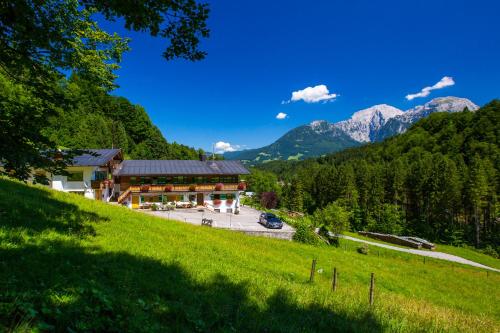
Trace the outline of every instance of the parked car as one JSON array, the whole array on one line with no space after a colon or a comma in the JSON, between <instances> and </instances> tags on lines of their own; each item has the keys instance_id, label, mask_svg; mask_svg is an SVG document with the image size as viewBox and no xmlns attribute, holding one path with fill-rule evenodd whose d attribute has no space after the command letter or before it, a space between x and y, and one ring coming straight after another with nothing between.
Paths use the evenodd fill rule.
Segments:
<instances>
[{"instance_id":1,"label":"parked car","mask_svg":"<svg viewBox=\"0 0 500 333\"><path fill-rule=\"evenodd\" d=\"M266 227L266 228L273 229L281 229L283 226L283 222L275 215L271 213L262 213L259 219L259 223Z\"/></svg>"}]
</instances>

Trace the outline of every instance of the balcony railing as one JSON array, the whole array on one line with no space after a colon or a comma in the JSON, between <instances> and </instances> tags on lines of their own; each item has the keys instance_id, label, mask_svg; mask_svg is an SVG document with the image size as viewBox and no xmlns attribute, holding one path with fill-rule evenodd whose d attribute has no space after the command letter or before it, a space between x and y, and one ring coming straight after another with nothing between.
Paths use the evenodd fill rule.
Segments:
<instances>
[{"instance_id":1,"label":"balcony railing","mask_svg":"<svg viewBox=\"0 0 500 333\"><path fill-rule=\"evenodd\" d=\"M199 192L216 191L216 184L201 184L193 186L193 185L146 185L130 185L129 187L130 191L135 193L140 192ZM229 191L234 191L239 190L239 184L224 184L220 192Z\"/></svg>"}]
</instances>

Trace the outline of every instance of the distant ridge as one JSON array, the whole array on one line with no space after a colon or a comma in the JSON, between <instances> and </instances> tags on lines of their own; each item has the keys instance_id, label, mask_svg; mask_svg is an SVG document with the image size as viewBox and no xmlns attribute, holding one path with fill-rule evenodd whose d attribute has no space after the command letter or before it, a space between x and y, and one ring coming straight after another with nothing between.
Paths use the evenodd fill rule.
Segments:
<instances>
[{"instance_id":1,"label":"distant ridge","mask_svg":"<svg viewBox=\"0 0 500 333\"><path fill-rule=\"evenodd\" d=\"M275 160L298 160L311 157L315 157L367 143L380 141L397 134L403 133L415 122L435 112L461 112L466 108L471 111L478 110L478 106L468 99L448 96L435 98L424 104L405 111L386 104L377 105L355 112L349 119L334 123L323 120L317 120L305 125L292 129L272 144L261 148L224 153L225 159L238 159L249 165L264 163Z\"/></svg>"}]
</instances>

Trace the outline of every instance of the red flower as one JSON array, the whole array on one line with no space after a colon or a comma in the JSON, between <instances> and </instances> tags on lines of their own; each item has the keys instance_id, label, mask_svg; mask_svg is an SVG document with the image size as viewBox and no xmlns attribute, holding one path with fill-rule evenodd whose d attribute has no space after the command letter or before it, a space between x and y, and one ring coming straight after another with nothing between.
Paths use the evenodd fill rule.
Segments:
<instances>
[{"instance_id":1,"label":"red flower","mask_svg":"<svg viewBox=\"0 0 500 333\"><path fill-rule=\"evenodd\" d=\"M245 190L246 188L246 183L242 182L241 181L238 185L237 189L240 190Z\"/></svg>"},{"instance_id":2,"label":"red flower","mask_svg":"<svg viewBox=\"0 0 500 333\"><path fill-rule=\"evenodd\" d=\"M214 205L217 206L221 204L221 200L219 199L214 199L213 202Z\"/></svg>"},{"instance_id":3,"label":"red flower","mask_svg":"<svg viewBox=\"0 0 500 333\"><path fill-rule=\"evenodd\" d=\"M233 201L233 199L228 199L227 198L226 203L228 206L232 205Z\"/></svg>"},{"instance_id":4,"label":"red flower","mask_svg":"<svg viewBox=\"0 0 500 333\"><path fill-rule=\"evenodd\" d=\"M148 192L150 187L148 186L150 185L141 185L140 188L141 192Z\"/></svg>"},{"instance_id":5,"label":"red flower","mask_svg":"<svg viewBox=\"0 0 500 333\"><path fill-rule=\"evenodd\" d=\"M225 186L221 183L217 183L215 186L215 190L217 191L221 191L224 187Z\"/></svg>"},{"instance_id":6,"label":"red flower","mask_svg":"<svg viewBox=\"0 0 500 333\"><path fill-rule=\"evenodd\" d=\"M196 191L196 185L192 184L189 186L189 191Z\"/></svg>"},{"instance_id":7,"label":"red flower","mask_svg":"<svg viewBox=\"0 0 500 333\"><path fill-rule=\"evenodd\" d=\"M171 185L166 185L165 188L166 193L167 192L171 192L173 190L173 186Z\"/></svg>"}]
</instances>

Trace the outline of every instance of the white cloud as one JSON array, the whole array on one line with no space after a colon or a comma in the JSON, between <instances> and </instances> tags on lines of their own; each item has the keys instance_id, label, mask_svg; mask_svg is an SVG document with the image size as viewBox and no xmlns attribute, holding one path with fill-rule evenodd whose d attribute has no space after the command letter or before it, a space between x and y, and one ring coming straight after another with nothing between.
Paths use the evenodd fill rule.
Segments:
<instances>
[{"instance_id":1,"label":"white cloud","mask_svg":"<svg viewBox=\"0 0 500 333\"><path fill-rule=\"evenodd\" d=\"M414 94L410 94L406 95L406 99L411 101L415 98L424 97L428 96L432 90L435 90L444 88L449 86L453 86L455 83L452 77L445 76L438 82L432 86L429 86L424 88L419 92Z\"/></svg>"},{"instance_id":2,"label":"white cloud","mask_svg":"<svg viewBox=\"0 0 500 333\"><path fill-rule=\"evenodd\" d=\"M235 151L241 147L237 145L231 145L231 144L227 142L220 141L216 143L215 142L214 148L216 153L232 152Z\"/></svg>"},{"instance_id":3,"label":"white cloud","mask_svg":"<svg viewBox=\"0 0 500 333\"><path fill-rule=\"evenodd\" d=\"M285 104L292 102L296 102L302 100L307 103L316 103L322 101L327 102L325 101L334 100L339 95L334 93L330 94L330 93L326 85L321 84L314 87L308 87L304 89L292 92L292 96L290 100L281 102Z\"/></svg>"},{"instance_id":4,"label":"white cloud","mask_svg":"<svg viewBox=\"0 0 500 333\"><path fill-rule=\"evenodd\" d=\"M276 119L277 119L281 120L286 118L289 116L286 113L280 112L276 115Z\"/></svg>"}]
</instances>

